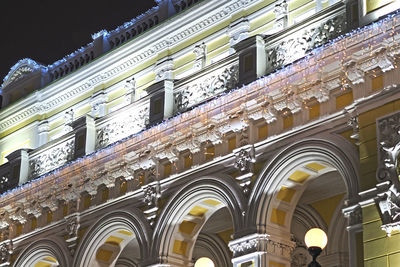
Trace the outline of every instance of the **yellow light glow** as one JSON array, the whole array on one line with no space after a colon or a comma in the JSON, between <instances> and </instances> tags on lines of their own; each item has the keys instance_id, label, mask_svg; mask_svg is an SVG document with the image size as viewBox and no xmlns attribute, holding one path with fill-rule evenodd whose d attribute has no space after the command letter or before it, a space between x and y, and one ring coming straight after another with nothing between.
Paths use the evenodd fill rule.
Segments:
<instances>
[{"instance_id":1,"label":"yellow light glow","mask_svg":"<svg viewBox=\"0 0 400 267\"><path fill-rule=\"evenodd\" d=\"M210 258L206 257L202 257L198 259L195 263L194 267L215 267L215 264L214 263Z\"/></svg>"},{"instance_id":2,"label":"yellow light glow","mask_svg":"<svg viewBox=\"0 0 400 267\"><path fill-rule=\"evenodd\" d=\"M327 244L328 240L326 233L322 230L318 228L312 228L306 233L305 238L305 242L307 247L319 247L322 249L324 249Z\"/></svg>"}]
</instances>

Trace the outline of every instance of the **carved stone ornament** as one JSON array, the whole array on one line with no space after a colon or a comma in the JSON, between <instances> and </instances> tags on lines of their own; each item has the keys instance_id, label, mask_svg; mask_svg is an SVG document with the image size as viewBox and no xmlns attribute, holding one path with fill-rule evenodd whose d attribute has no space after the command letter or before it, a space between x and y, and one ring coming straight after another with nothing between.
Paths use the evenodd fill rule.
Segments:
<instances>
[{"instance_id":1,"label":"carved stone ornament","mask_svg":"<svg viewBox=\"0 0 400 267\"><path fill-rule=\"evenodd\" d=\"M274 240L267 234L254 234L247 236L234 240L230 241L228 245L230 249L233 253L233 257L237 257L254 252L261 251L266 252L275 256L286 258L290 258L292 252L295 246L294 242L290 241L283 243Z\"/></svg>"},{"instance_id":2,"label":"carved stone ornament","mask_svg":"<svg viewBox=\"0 0 400 267\"><path fill-rule=\"evenodd\" d=\"M305 56L307 52L314 48L319 46L340 35L343 31L344 20L342 16L338 16L323 23L316 27L312 28L306 29L299 33L298 37L288 39L283 41L275 47L267 51L268 60L273 68L275 69L293 62L296 60ZM285 14L280 11L285 5L285 1L281 1L283 3L275 8L279 14ZM275 22L277 23L282 23L282 19ZM275 27L282 27L281 24Z\"/></svg>"},{"instance_id":3,"label":"carved stone ornament","mask_svg":"<svg viewBox=\"0 0 400 267\"><path fill-rule=\"evenodd\" d=\"M237 152L235 154L235 161L234 165L241 173L250 172L252 171L252 165L255 161L254 149L252 146L248 148L243 148Z\"/></svg>"},{"instance_id":4,"label":"carved stone ornament","mask_svg":"<svg viewBox=\"0 0 400 267\"><path fill-rule=\"evenodd\" d=\"M155 224L158 209L159 209L158 205L158 201L161 196L161 190L160 185L157 181L155 184L151 184L149 185L143 186L144 197L143 201L147 204L147 208L144 212L144 214L146 218L149 222L150 226L154 226Z\"/></svg>"},{"instance_id":5,"label":"carved stone ornament","mask_svg":"<svg viewBox=\"0 0 400 267\"><path fill-rule=\"evenodd\" d=\"M7 263L9 263L11 256L13 252L13 243L11 239L10 241L0 244L0 261L2 264Z\"/></svg>"},{"instance_id":6,"label":"carved stone ornament","mask_svg":"<svg viewBox=\"0 0 400 267\"><path fill-rule=\"evenodd\" d=\"M185 111L186 109L206 100L222 92L235 88L238 82L238 65L235 64L228 67L219 71L215 71L208 75L202 76L201 79L198 79L190 83L186 86L179 92L174 95L176 109L181 112Z\"/></svg>"},{"instance_id":7,"label":"carved stone ornament","mask_svg":"<svg viewBox=\"0 0 400 267\"><path fill-rule=\"evenodd\" d=\"M400 147L400 112L398 112L377 120L378 157L377 180L380 182L389 181L394 184L396 188L400 188L399 176L399 172L396 170L399 168L399 164L398 159Z\"/></svg>"},{"instance_id":8,"label":"carved stone ornament","mask_svg":"<svg viewBox=\"0 0 400 267\"><path fill-rule=\"evenodd\" d=\"M194 64L194 68L195 70L199 70L205 67L206 61L206 49L207 47L204 42L200 44L199 44L194 47L193 53L196 55L196 59Z\"/></svg>"},{"instance_id":9,"label":"carved stone ornament","mask_svg":"<svg viewBox=\"0 0 400 267\"><path fill-rule=\"evenodd\" d=\"M75 139L70 139L70 140L43 151L36 157L35 157L29 162L31 174L30 175L31 178L37 177L45 173L55 169L61 166L72 159L74 154L74 149Z\"/></svg>"},{"instance_id":10,"label":"carved stone ornament","mask_svg":"<svg viewBox=\"0 0 400 267\"><path fill-rule=\"evenodd\" d=\"M147 205L148 206L156 206L157 204L157 202L161 195L160 192L160 185L158 184L154 184L156 185L151 185L145 186L143 187L144 197L144 201Z\"/></svg>"},{"instance_id":11,"label":"carved stone ornament","mask_svg":"<svg viewBox=\"0 0 400 267\"><path fill-rule=\"evenodd\" d=\"M378 194L378 198L376 200L377 205L379 209L382 221L381 229L386 231L386 232L389 237L394 230L400 231L400 194L393 184L386 192Z\"/></svg>"},{"instance_id":12,"label":"carved stone ornament","mask_svg":"<svg viewBox=\"0 0 400 267\"><path fill-rule=\"evenodd\" d=\"M66 230L70 238L74 237L77 235L80 224L79 223L79 217L75 216L73 216L68 218L67 217L66 226Z\"/></svg>"},{"instance_id":13,"label":"carved stone ornament","mask_svg":"<svg viewBox=\"0 0 400 267\"><path fill-rule=\"evenodd\" d=\"M79 215L76 214L66 218L66 227L65 229L68 235L68 237L66 240L68 248L72 256L75 253L78 242L78 232L80 225L80 219Z\"/></svg>"},{"instance_id":14,"label":"carved stone ornament","mask_svg":"<svg viewBox=\"0 0 400 267\"><path fill-rule=\"evenodd\" d=\"M351 83L355 85L357 84L364 83L364 71L360 69L360 68L355 61L351 61L344 64L345 72L345 73L347 77L351 82Z\"/></svg>"},{"instance_id":15,"label":"carved stone ornament","mask_svg":"<svg viewBox=\"0 0 400 267\"><path fill-rule=\"evenodd\" d=\"M149 105L145 105L136 109L135 113L129 113L125 116L121 116L115 120L111 121L96 131L96 148L102 148L112 143L122 139L128 136L139 132L146 128L149 118Z\"/></svg>"}]
</instances>

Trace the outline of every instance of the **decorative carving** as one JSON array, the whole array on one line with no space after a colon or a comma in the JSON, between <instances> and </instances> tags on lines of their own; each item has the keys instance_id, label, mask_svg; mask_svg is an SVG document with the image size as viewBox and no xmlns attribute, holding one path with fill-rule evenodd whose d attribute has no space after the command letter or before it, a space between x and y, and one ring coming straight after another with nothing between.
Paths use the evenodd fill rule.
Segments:
<instances>
[{"instance_id":1,"label":"decorative carving","mask_svg":"<svg viewBox=\"0 0 400 267\"><path fill-rule=\"evenodd\" d=\"M166 60L159 62L157 62L154 68L154 71L156 75L155 79L156 81L160 81L168 79L172 79L172 75L173 67L174 66L173 61L171 58L167 58Z\"/></svg>"},{"instance_id":2,"label":"decorative carving","mask_svg":"<svg viewBox=\"0 0 400 267\"><path fill-rule=\"evenodd\" d=\"M357 142L354 144L359 145L359 130L358 117L357 115L353 115L349 114L349 116L348 125L352 127L353 131L353 132L350 136L350 138L355 140Z\"/></svg>"},{"instance_id":3,"label":"decorative carving","mask_svg":"<svg viewBox=\"0 0 400 267\"><path fill-rule=\"evenodd\" d=\"M17 221L21 224L23 224L27 222L26 215L22 207L17 207L14 211L9 213L9 218L12 220Z\"/></svg>"},{"instance_id":4,"label":"decorative carving","mask_svg":"<svg viewBox=\"0 0 400 267\"><path fill-rule=\"evenodd\" d=\"M47 172L55 169L61 166L72 159L74 154L74 149L75 141L76 140L72 139L57 145L53 147L41 152L38 156L35 157L29 162L30 166L31 178L37 177Z\"/></svg>"},{"instance_id":5,"label":"decorative carving","mask_svg":"<svg viewBox=\"0 0 400 267\"><path fill-rule=\"evenodd\" d=\"M130 79L126 80L125 85L127 91L125 95L125 101L129 104L134 102L136 97L136 81L134 77L133 77Z\"/></svg>"},{"instance_id":6,"label":"decorative carving","mask_svg":"<svg viewBox=\"0 0 400 267\"><path fill-rule=\"evenodd\" d=\"M235 155L235 161L234 165L240 172L242 174L234 178L242 189L244 194L247 195L249 194L251 190L250 191L251 178L253 175L253 166L256 160L255 159L255 153L254 146L253 145L249 145L242 147L240 150L234 151Z\"/></svg>"},{"instance_id":7,"label":"decorative carving","mask_svg":"<svg viewBox=\"0 0 400 267\"><path fill-rule=\"evenodd\" d=\"M388 190L380 194L378 194L378 198L376 199L377 205L379 208L382 221L381 229L386 231L386 232L389 237L394 230L400 231L400 194L393 184Z\"/></svg>"},{"instance_id":8,"label":"decorative carving","mask_svg":"<svg viewBox=\"0 0 400 267\"><path fill-rule=\"evenodd\" d=\"M158 200L160 199L161 195L161 188L159 183L155 182L154 184L150 184L142 187L144 193L144 197L143 201L147 204L147 208L144 212L145 215L151 226L153 226L155 223L156 218L158 209L159 209L158 204Z\"/></svg>"},{"instance_id":9,"label":"decorative carving","mask_svg":"<svg viewBox=\"0 0 400 267\"><path fill-rule=\"evenodd\" d=\"M230 25L228 29L228 34L230 37L230 47L231 47L230 51L231 55L234 51L233 46L243 40L249 37L250 24L248 20L246 19L241 19L241 20Z\"/></svg>"},{"instance_id":10,"label":"decorative carving","mask_svg":"<svg viewBox=\"0 0 400 267\"><path fill-rule=\"evenodd\" d=\"M67 133L73 130L72 126L71 125L74 119L74 113L73 109L70 109L66 111L64 115L64 132Z\"/></svg>"},{"instance_id":11,"label":"decorative carving","mask_svg":"<svg viewBox=\"0 0 400 267\"><path fill-rule=\"evenodd\" d=\"M398 179L399 175L396 169L399 165L397 158L399 154L400 144L400 112L396 113L380 119L377 121L378 147L378 161L377 176L377 180L381 182L384 181L390 181L394 184L399 188L400 184Z\"/></svg>"},{"instance_id":12,"label":"decorative carving","mask_svg":"<svg viewBox=\"0 0 400 267\"><path fill-rule=\"evenodd\" d=\"M327 41L336 37L343 32L343 26L344 20L342 16L339 16L323 23L318 27L304 30L299 37L290 39L283 41L277 46L271 50L267 51L268 59L274 70L275 69L293 62L300 58L304 57L308 51L327 42ZM278 6L278 10L282 10L287 4L286 1L282 1Z\"/></svg>"},{"instance_id":13,"label":"decorative carving","mask_svg":"<svg viewBox=\"0 0 400 267\"><path fill-rule=\"evenodd\" d=\"M262 118L265 119L266 123L269 124L277 120L277 112L273 106L273 105L269 103L273 101L269 100L264 103L257 104L256 101L250 101L246 104L246 108L248 112L248 116L250 119L257 120Z\"/></svg>"},{"instance_id":14,"label":"decorative carving","mask_svg":"<svg viewBox=\"0 0 400 267\"><path fill-rule=\"evenodd\" d=\"M347 77L354 85L362 83L364 83L364 73L357 65L355 61L351 61L344 64L345 69L345 73Z\"/></svg>"},{"instance_id":15,"label":"decorative carving","mask_svg":"<svg viewBox=\"0 0 400 267\"><path fill-rule=\"evenodd\" d=\"M68 234L69 237L73 237L77 235L77 233L79 226L79 218L77 216L73 216L66 219L66 230Z\"/></svg>"},{"instance_id":16,"label":"decorative carving","mask_svg":"<svg viewBox=\"0 0 400 267\"><path fill-rule=\"evenodd\" d=\"M196 80L192 82L188 85L184 87L181 91L175 94L175 104L178 111L182 112L186 110L186 109L206 100L218 94L227 90L232 89L237 85L238 81L238 65L235 64L228 67L218 74L217 75L218 71L213 72L209 75L204 76L201 80Z\"/></svg>"},{"instance_id":17,"label":"decorative carving","mask_svg":"<svg viewBox=\"0 0 400 267\"><path fill-rule=\"evenodd\" d=\"M288 19L288 12L289 14L288 5L286 1L287 0L279 0L281 1L277 1L274 7L275 20L274 24L274 28L277 30L281 30L287 27Z\"/></svg>"},{"instance_id":18,"label":"decorative carving","mask_svg":"<svg viewBox=\"0 0 400 267\"><path fill-rule=\"evenodd\" d=\"M270 235L266 234L253 234L248 236L247 236L234 240L230 241L228 245L230 249L233 253L233 256L236 257L258 251L265 251L279 257L289 258L295 246L295 242L289 241L284 243L273 240Z\"/></svg>"},{"instance_id":19,"label":"decorative carving","mask_svg":"<svg viewBox=\"0 0 400 267\"><path fill-rule=\"evenodd\" d=\"M101 128L96 131L96 148L102 148L112 143L122 139L128 136L139 132L146 128L149 118L149 106L145 105L135 110L135 113L130 113L126 116L120 117L116 120L110 122Z\"/></svg>"},{"instance_id":20,"label":"decorative carving","mask_svg":"<svg viewBox=\"0 0 400 267\"><path fill-rule=\"evenodd\" d=\"M93 95L91 99L91 107L92 105L91 115L95 118L104 116L106 113L106 109L107 95L104 91L100 91Z\"/></svg>"},{"instance_id":21,"label":"decorative carving","mask_svg":"<svg viewBox=\"0 0 400 267\"><path fill-rule=\"evenodd\" d=\"M372 70L376 68L379 68L384 72L394 69L394 65L392 57L389 54L385 48L381 48L374 53L374 56L368 59L360 64L360 69L365 72Z\"/></svg>"},{"instance_id":22,"label":"decorative carving","mask_svg":"<svg viewBox=\"0 0 400 267\"><path fill-rule=\"evenodd\" d=\"M235 153L235 161L234 166L242 173L251 172L252 170L252 164L255 163L254 147L252 146L249 148L243 148L239 150L239 151Z\"/></svg>"},{"instance_id":23,"label":"decorative carving","mask_svg":"<svg viewBox=\"0 0 400 267\"><path fill-rule=\"evenodd\" d=\"M24 206L24 210L27 215L32 215L36 218L39 218L42 213L42 208L38 201L35 201L35 200L28 203Z\"/></svg>"},{"instance_id":24,"label":"decorative carving","mask_svg":"<svg viewBox=\"0 0 400 267\"><path fill-rule=\"evenodd\" d=\"M44 68L44 66L39 64L35 61L31 59L27 58L19 60L12 68L11 68L9 72L5 77L1 86L0 87L3 88L12 83L21 79L27 75L43 68Z\"/></svg>"},{"instance_id":25,"label":"decorative carving","mask_svg":"<svg viewBox=\"0 0 400 267\"><path fill-rule=\"evenodd\" d=\"M80 218L78 214L74 214L67 218L66 217L66 222L65 229L68 235L68 238L66 239L67 245L70 251L71 255L74 255L78 241L78 233L80 226Z\"/></svg>"},{"instance_id":26,"label":"decorative carving","mask_svg":"<svg viewBox=\"0 0 400 267\"><path fill-rule=\"evenodd\" d=\"M148 206L156 206L159 198L161 197L160 190L160 185L158 184L153 185L143 186L144 197L144 201L147 205Z\"/></svg>"},{"instance_id":27,"label":"decorative carving","mask_svg":"<svg viewBox=\"0 0 400 267\"><path fill-rule=\"evenodd\" d=\"M13 244L12 240L10 240L6 242L0 244L0 261L3 265L5 263L10 263L12 252L13 254Z\"/></svg>"},{"instance_id":28,"label":"decorative carving","mask_svg":"<svg viewBox=\"0 0 400 267\"><path fill-rule=\"evenodd\" d=\"M194 68L196 71L201 69L205 67L206 61L206 49L207 47L204 42L195 46L193 52L196 55L196 59L194 64Z\"/></svg>"}]
</instances>

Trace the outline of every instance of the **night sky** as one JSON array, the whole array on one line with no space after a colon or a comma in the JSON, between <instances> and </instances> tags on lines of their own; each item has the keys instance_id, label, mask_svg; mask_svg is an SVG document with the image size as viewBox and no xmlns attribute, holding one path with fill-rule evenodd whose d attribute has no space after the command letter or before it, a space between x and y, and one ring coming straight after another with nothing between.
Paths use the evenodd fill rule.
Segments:
<instances>
[{"instance_id":1,"label":"night sky","mask_svg":"<svg viewBox=\"0 0 400 267\"><path fill-rule=\"evenodd\" d=\"M92 41L90 35L104 29L109 31L139 15L157 4L152 0L83 0L79 1L73 0L2 0L0 7L0 29L1 33L0 42L0 85L11 68L19 59L30 58L45 65L51 64Z\"/></svg>"}]
</instances>

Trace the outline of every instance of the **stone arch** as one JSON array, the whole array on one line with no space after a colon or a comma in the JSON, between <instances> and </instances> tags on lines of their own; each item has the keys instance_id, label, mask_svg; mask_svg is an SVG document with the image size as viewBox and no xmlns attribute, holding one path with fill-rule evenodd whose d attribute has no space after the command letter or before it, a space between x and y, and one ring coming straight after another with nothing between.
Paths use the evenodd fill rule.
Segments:
<instances>
[{"instance_id":1,"label":"stone arch","mask_svg":"<svg viewBox=\"0 0 400 267\"><path fill-rule=\"evenodd\" d=\"M247 220L247 224L253 226L258 232L267 232L266 229L268 222L272 215L272 207L277 201L277 195L282 189L282 185L299 165L311 169L308 178L312 178L312 173L317 176L323 172L332 171L328 168L334 168L342 177L347 189L347 196L349 205L358 199L359 186L358 163L358 155L355 147L342 137L330 134L310 139L306 139L298 142L284 149L279 153L266 165L257 179L251 194L249 202L249 208ZM299 196L294 192L292 198L291 205L297 201ZM290 221L282 222L286 225L290 225ZM316 164L305 166L310 163L316 163ZM308 181L303 181L305 185Z\"/></svg>"},{"instance_id":2,"label":"stone arch","mask_svg":"<svg viewBox=\"0 0 400 267\"><path fill-rule=\"evenodd\" d=\"M143 214L138 209L131 209L129 210L120 210L109 213L98 220L89 230L84 236L78 248L74 258L74 262L73 266L113 266L116 262L123 249L134 239L138 244L141 259L147 258L149 249L149 238L151 234L150 228Z\"/></svg>"},{"instance_id":3,"label":"stone arch","mask_svg":"<svg viewBox=\"0 0 400 267\"><path fill-rule=\"evenodd\" d=\"M61 238L52 238L50 239L45 239L36 241L32 243L22 251L13 266L18 267L33 266L31 267L42 266L47 266L56 267L61 266L66 267L71 266L70 261L71 261L69 249L66 246L65 241Z\"/></svg>"},{"instance_id":4,"label":"stone arch","mask_svg":"<svg viewBox=\"0 0 400 267\"><path fill-rule=\"evenodd\" d=\"M234 233L238 233L244 228L243 219L243 213L245 206L245 199L240 188L234 180L228 176L219 176L217 177L203 177L194 179L173 195L164 208L156 224L153 237L152 253L155 263L167 263L176 266L186 266L190 263L194 245L201 230L209 218L219 210L226 207L231 215Z\"/></svg>"}]
</instances>

